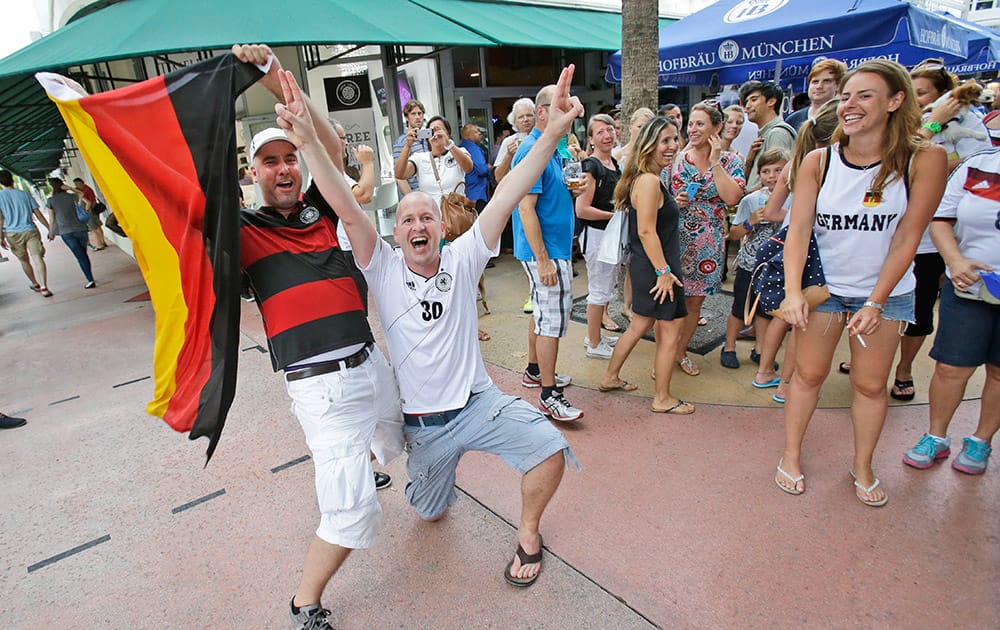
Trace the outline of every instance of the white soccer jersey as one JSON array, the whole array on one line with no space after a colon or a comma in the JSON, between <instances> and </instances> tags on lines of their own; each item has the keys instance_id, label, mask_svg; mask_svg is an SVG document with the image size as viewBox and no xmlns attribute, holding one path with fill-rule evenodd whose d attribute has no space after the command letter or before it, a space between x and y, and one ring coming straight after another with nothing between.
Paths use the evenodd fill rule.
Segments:
<instances>
[{"instance_id":1,"label":"white soccer jersey","mask_svg":"<svg viewBox=\"0 0 1000 630\"><path fill-rule=\"evenodd\" d=\"M371 263L363 271L375 300L399 385L403 412L421 414L463 408L471 393L482 392L493 383L485 371L478 338L477 283L489 259L498 254L499 244L492 251L485 245L477 221L471 229L442 249L439 273L428 279L407 268L401 251L392 249L383 239L377 239Z\"/></svg>"},{"instance_id":2,"label":"white soccer jersey","mask_svg":"<svg viewBox=\"0 0 1000 630\"><path fill-rule=\"evenodd\" d=\"M976 154L962 162L950 176L943 198L935 215L935 219L956 219L954 230L959 249L963 257L990 265L996 269L1000 269L1000 148L994 148ZM978 296L982 282L978 281L967 289L965 293ZM945 272L951 278L951 270Z\"/></svg>"},{"instance_id":3,"label":"white soccer jersey","mask_svg":"<svg viewBox=\"0 0 1000 630\"><path fill-rule=\"evenodd\" d=\"M942 146L948 154L948 160L964 159L977 152L990 149L992 146L987 129L980 116L974 110L969 110L952 120L948 125L955 125L983 136L980 138L964 135L955 140L949 140L939 134L934 136L931 141ZM921 254L938 252L932 242L928 228L924 233L916 253Z\"/></svg>"},{"instance_id":4,"label":"white soccer jersey","mask_svg":"<svg viewBox=\"0 0 1000 630\"><path fill-rule=\"evenodd\" d=\"M817 198L814 230L827 283L831 293L841 297L867 297L875 286L899 222L906 210L908 199L903 177L895 178L877 199L867 193L879 168L878 164L863 168L846 163L842 157L838 145L833 145L826 178ZM891 297L914 291L915 283L911 265L891 293Z\"/></svg>"}]
</instances>

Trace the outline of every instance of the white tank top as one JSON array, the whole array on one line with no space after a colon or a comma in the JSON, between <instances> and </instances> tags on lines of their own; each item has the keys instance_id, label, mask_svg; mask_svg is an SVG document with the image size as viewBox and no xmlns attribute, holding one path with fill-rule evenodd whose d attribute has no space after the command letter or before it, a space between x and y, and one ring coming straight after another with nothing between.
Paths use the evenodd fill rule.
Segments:
<instances>
[{"instance_id":1,"label":"white tank top","mask_svg":"<svg viewBox=\"0 0 1000 630\"><path fill-rule=\"evenodd\" d=\"M868 193L879 168L879 163L863 168L846 162L841 155L839 144L834 144L830 153L825 180L817 198L814 230L827 283L831 294L843 297L868 297L875 286L897 227L906 209L908 197L904 178L897 178L884 189L880 199ZM912 291L916 285L910 266L890 295L901 295Z\"/></svg>"}]
</instances>

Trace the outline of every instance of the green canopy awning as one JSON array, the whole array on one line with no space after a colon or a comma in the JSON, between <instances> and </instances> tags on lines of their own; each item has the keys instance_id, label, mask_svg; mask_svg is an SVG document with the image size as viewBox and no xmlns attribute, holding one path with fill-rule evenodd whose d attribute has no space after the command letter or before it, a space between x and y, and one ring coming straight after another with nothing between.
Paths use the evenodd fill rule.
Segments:
<instances>
[{"instance_id":1,"label":"green canopy awning","mask_svg":"<svg viewBox=\"0 0 1000 630\"><path fill-rule=\"evenodd\" d=\"M506 46L543 47L614 51L621 49L621 14L616 12L522 4L510 2L493 2L458 0L410 0L415 4L461 24L481 35Z\"/></svg>"},{"instance_id":2,"label":"green canopy awning","mask_svg":"<svg viewBox=\"0 0 1000 630\"><path fill-rule=\"evenodd\" d=\"M329 43L493 46L495 42L405 0L376 0L369 2L353 0L296 0L286 3L258 0L242 0L238 3L209 0L123 0L74 21L0 61L0 77L104 61L133 58L164 53L212 49L226 49L236 42L262 42L273 46Z\"/></svg>"},{"instance_id":3,"label":"green canopy awning","mask_svg":"<svg viewBox=\"0 0 1000 630\"><path fill-rule=\"evenodd\" d=\"M242 0L238 4L213 0L123 0L85 15L0 61L0 164L21 175L34 178L58 167L67 130L59 114L32 75L41 70L64 72L71 66L175 52L226 49L236 42L262 42L273 46L334 43L363 44L494 46L494 42L407 0L378 0L371 2L344 0L297 0L283 4L258 0Z\"/></svg>"}]
</instances>

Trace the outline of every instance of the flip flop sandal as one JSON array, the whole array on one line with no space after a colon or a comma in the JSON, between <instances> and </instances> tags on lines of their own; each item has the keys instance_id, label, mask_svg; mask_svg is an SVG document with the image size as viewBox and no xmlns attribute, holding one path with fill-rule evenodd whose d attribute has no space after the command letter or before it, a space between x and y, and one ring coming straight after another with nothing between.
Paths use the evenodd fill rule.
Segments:
<instances>
[{"instance_id":1,"label":"flip flop sandal","mask_svg":"<svg viewBox=\"0 0 1000 630\"><path fill-rule=\"evenodd\" d=\"M599 391L605 393L615 391L631 392L639 389L638 385L622 380L619 384L608 387L600 385L598 387Z\"/></svg>"},{"instance_id":2,"label":"flip flop sandal","mask_svg":"<svg viewBox=\"0 0 1000 630\"><path fill-rule=\"evenodd\" d=\"M706 318L702 317L698 319L698 326L703 326L707 325L708 322Z\"/></svg>"},{"instance_id":3,"label":"flip flop sandal","mask_svg":"<svg viewBox=\"0 0 1000 630\"><path fill-rule=\"evenodd\" d=\"M601 327L605 330L611 332L621 332L621 328L616 322L612 321L610 323L602 321Z\"/></svg>"},{"instance_id":4,"label":"flip flop sandal","mask_svg":"<svg viewBox=\"0 0 1000 630\"><path fill-rule=\"evenodd\" d=\"M772 395L772 400L780 404L784 404L786 402L786 398L780 396L776 393Z\"/></svg>"},{"instance_id":5,"label":"flip flop sandal","mask_svg":"<svg viewBox=\"0 0 1000 630\"><path fill-rule=\"evenodd\" d=\"M883 506L888 502L888 495L879 500L866 499L856 492L856 495L859 500L866 505L873 507L879 507ZM855 478L853 483L856 488L860 490L865 494L870 496L872 491L873 491L880 485L880 481L877 477L871 486L867 487L864 486ZM853 471L850 476L854 477Z\"/></svg>"},{"instance_id":6,"label":"flip flop sandal","mask_svg":"<svg viewBox=\"0 0 1000 630\"><path fill-rule=\"evenodd\" d=\"M489 341L491 340L491 336L485 331L480 329L478 332L478 340L481 341Z\"/></svg>"},{"instance_id":7,"label":"flip flop sandal","mask_svg":"<svg viewBox=\"0 0 1000 630\"><path fill-rule=\"evenodd\" d=\"M804 493L805 489L799 490L797 486L799 482L805 481L803 473L796 477L793 477L782 468L783 459L780 459L776 470L780 475L792 483L792 487L790 488L780 483L776 477L775 481L776 485L783 491L789 494L796 495L800 495Z\"/></svg>"},{"instance_id":8,"label":"flip flop sandal","mask_svg":"<svg viewBox=\"0 0 1000 630\"><path fill-rule=\"evenodd\" d=\"M504 570L504 578L509 584L519 587L527 587L533 584L541 573L541 565L543 556L543 541L540 534L539 539L540 548L538 552L534 554L527 554L519 543L516 552L516 556L520 561L522 567L528 564L532 564L539 563L540 569L534 576L527 578L522 578L511 576L511 570L514 564L514 559L511 560Z\"/></svg>"},{"instance_id":9,"label":"flip flop sandal","mask_svg":"<svg viewBox=\"0 0 1000 630\"><path fill-rule=\"evenodd\" d=\"M700 374L700 369L689 357L685 357L677 363L684 373L690 376L696 376ZM655 375L654 378L655 381Z\"/></svg>"},{"instance_id":10,"label":"flip flop sandal","mask_svg":"<svg viewBox=\"0 0 1000 630\"><path fill-rule=\"evenodd\" d=\"M893 399L901 401L912 401L915 397L915 392L907 393L901 393L897 394L895 390L900 390L908 388L913 388L914 384L912 380L904 380L894 379L894 384L892 390L890 391L890 395Z\"/></svg>"},{"instance_id":11,"label":"flip flop sandal","mask_svg":"<svg viewBox=\"0 0 1000 630\"><path fill-rule=\"evenodd\" d=\"M781 382L781 377L777 375L774 379L765 383L758 383L755 377L751 382L754 388L761 389L765 389L773 387L777 387Z\"/></svg>"},{"instance_id":12,"label":"flip flop sandal","mask_svg":"<svg viewBox=\"0 0 1000 630\"><path fill-rule=\"evenodd\" d=\"M843 374L850 374L851 368L849 363L845 362L841 362L838 367L839 372Z\"/></svg>"},{"instance_id":13,"label":"flip flop sandal","mask_svg":"<svg viewBox=\"0 0 1000 630\"><path fill-rule=\"evenodd\" d=\"M47 288L41 288L40 292L42 296L47 298L53 296L53 293Z\"/></svg>"},{"instance_id":14,"label":"flip flop sandal","mask_svg":"<svg viewBox=\"0 0 1000 630\"><path fill-rule=\"evenodd\" d=\"M29 285L29 287L32 291L40 293L42 289L40 285Z\"/></svg>"},{"instance_id":15,"label":"flip flop sandal","mask_svg":"<svg viewBox=\"0 0 1000 630\"><path fill-rule=\"evenodd\" d=\"M687 402L679 399L677 403L666 409L660 409L652 406L651 409L654 413L662 413L672 415L692 415L695 411L694 406ZM678 409L686 404L691 407L691 411L678 411Z\"/></svg>"}]
</instances>

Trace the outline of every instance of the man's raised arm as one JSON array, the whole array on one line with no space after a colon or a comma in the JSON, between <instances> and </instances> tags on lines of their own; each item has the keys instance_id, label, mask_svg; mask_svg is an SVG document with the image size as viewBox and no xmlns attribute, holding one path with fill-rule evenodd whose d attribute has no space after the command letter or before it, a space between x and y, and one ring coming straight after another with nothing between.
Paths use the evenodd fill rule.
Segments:
<instances>
[{"instance_id":1,"label":"man's raised arm","mask_svg":"<svg viewBox=\"0 0 1000 630\"><path fill-rule=\"evenodd\" d=\"M575 66L571 64L562 70L549 107L549 119L545 131L522 161L503 178L478 220L485 243L492 248L498 243L503 229L514 208L535 184L551 158L560 139L567 134L574 120L583 114L584 109L578 98L569 94Z\"/></svg>"},{"instance_id":2,"label":"man's raised arm","mask_svg":"<svg viewBox=\"0 0 1000 630\"><path fill-rule=\"evenodd\" d=\"M285 132L289 139L300 151L311 172L316 184L324 198L337 213L346 230L352 245L355 259L360 267L368 267L378 235L374 226L358 204L344 177L337 168L317 136L314 120L293 75L289 71L279 70L278 75L285 104L276 103L277 123ZM327 119L321 116L321 123Z\"/></svg>"}]
</instances>

